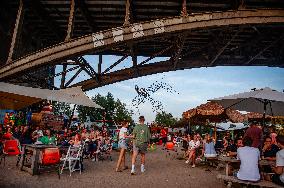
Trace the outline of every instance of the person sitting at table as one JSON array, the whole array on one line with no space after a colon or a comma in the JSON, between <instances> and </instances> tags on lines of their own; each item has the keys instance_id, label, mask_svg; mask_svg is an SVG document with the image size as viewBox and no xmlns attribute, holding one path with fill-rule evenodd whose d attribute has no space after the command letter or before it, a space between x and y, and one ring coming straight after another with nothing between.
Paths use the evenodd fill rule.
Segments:
<instances>
[{"instance_id":1,"label":"person sitting at table","mask_svg":"<svg viewBox=\"0 0 284 188\"><path fill-rule=\"evenodd\" d=\"M79 147L81 143L81 138L79 134L76 134L73 139L73 136L72 138L69 142L69 144L75 147Z\"/></svg>"},{"instance_id":2,"label":"person sitting at table","mask_svg":"<svg viewBox=\"0 0 284 188\"><path fill-rule=\"evenodd\" d=\"M193 138L194 139L190 141L188 145L189 146L188 149L188 156L189 154L188 160L184 163L188 164L190 161L191 159L192 164L192 168L195 168L195 163L196 151L199 147L200 145L200 141L199 141L196 133Z\"/></svg>"},{"instance_id":3,"label":"person sitting at table","mask_svg":"<svg viewBox=\"0 0 284 188\"><path fill-rule=\"evenodd\" d=\"M260 176L259 169L258 165L260 157L260 151L256 148L251 146L253 142L252 139L248 137L245 137L243 141L244 145L244 147L241 147L237 149L237 157L241 162L239 171L237 173L237 178L241 180L250 181L256 182L260 180Z\"/></svg>"},{"instance_id":4,"label":"person sitting at table","mask_svg":"<svg viewBox=\"0 0 284 188\"><path fill-rule=\"evenodd\" d=\"M276 154L279 150L279 147L277 145L273 144L272 143L272 138L270 137L266 137L265 140L264 145L262 149L264 159L271 160L276 160Z\"/></svg>"},{"instance_id":5,"label":"person sitting at table","mask_svg":"<svg viewBox=\"0 0 284 188\"><path fill-rule=\"evenodd\" d=\"M279 150L278 146L274 144L272 144L272 140L271 137L266 137L265 140L264 145L262 149L263 154L263 158L267 160L276 160L276 154ZM270 175L267 173L272 173L272 169L270 165L266 165L264 166L263 167L263 175L265 180L271 181L270 179Z\"/></svg>"},{"instance_id":6,"label":"person sitting at table","mask_svg":"<svg viewBox=\"0 0 284 188\"><path fill-rule=\"evenodd\" d=\"M230 157L234 157L237 156L237 149L241 147L243 147L242 139L240 138L236 139L238 140L231 140L229 145L227 149L228 154Z\"/></svg>"},{"instance_id":7,"label":"person sitting at table","mask_svg":"<svg viewBox=\"0 0 284 188\"><path fill-rule=\"evenodd\" d=\"M213 140L210 135L206 135L206 139L207 138L204 144L203 145L203 150L202 152L205 158L216 157L217 155L216 150L215 152L214 144Z\"/></svg>"},{"instance_id":8,"label":"person sitting at table","mask_svg":"<svg viewBox=\"0 0 284 188\"><path fill-rule=\"evenodd\" d=\"M273 171L276 173L272 176L272 182L273 182L279 185L284 186L284 136L282 135L278 135L276 138L277 145L278 145L281 150L277 152L276 157L276 167L273 167Z\"/></svg>"},{"instance_id":9,"label":"person sitting at table","mask_svg":"<svg viewBox=\"0 0 284 188\"><path fill-rule=\"evenodd\" d=\"M54 144L55 145L56 144L56 140L54 136L51 136L51 132L49 129L45 131L45 136L44 136L40 138L39 137L39 141L46 145L50 144Z\"/></svg>"}]
</instances>

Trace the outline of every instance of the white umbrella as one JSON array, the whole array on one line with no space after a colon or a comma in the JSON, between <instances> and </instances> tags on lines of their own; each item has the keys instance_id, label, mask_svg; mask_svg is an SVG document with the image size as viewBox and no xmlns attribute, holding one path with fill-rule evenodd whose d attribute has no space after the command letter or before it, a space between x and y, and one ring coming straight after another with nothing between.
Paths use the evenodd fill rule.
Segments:
<instances>
[{"instance_id":1,"label":"white umbrella","mask_svg":"<svg viewBox=\"0 0 284 188\"><path fill-rule=\"evenodd\" d=\"M243 123L237 123L227 122L225 123L217 123L217 129L219 129L219 131L230 131L242 129L247 128L247 126Z\"/></svg>"},{"instance_id":2,"label":"white umbrella","mask_svg":"<svg viewBox=\"0 0 284 188\"><path fill-rule=\"evenodd\" d=\"M218 98L215 98L208 101L213 101L220 104L225 108L231 108L236 110L252 112L263 113L265 118L265 114L268 114L274 116L283 116L284 114L284 93L273 90L271 88L265 87L266 88L259 89L255 89L249 92L246 92L227 96Z\"/></svg>"},{"instance_id":3,"label":"white umbrella","mask_svg":"<svg viewBox=\"0 0 284 188\"><path fill-rule=\"evenodd\" d=\"M0 109L16 109L14 110L20 109L45 99L50 100L61 102L86 106L98 108L103 108L94 102L89 98L85 94L79 86L77 87L58 90L54 90L35 88L22 86L1 82L0 83Z\"/></svg>"}]
</instances>

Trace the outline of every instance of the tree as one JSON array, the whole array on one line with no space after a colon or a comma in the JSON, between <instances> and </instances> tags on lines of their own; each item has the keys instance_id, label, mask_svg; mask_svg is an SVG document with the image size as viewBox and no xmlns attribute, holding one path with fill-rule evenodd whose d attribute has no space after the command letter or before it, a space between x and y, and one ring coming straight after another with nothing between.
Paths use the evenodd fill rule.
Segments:
<instances>
[{"instance_id":1,"label":"tree","mask_svg":"<svg viewBox=\"0 0 284 188\"><path fill-rule=\"evenodd\" d=\"M70 105L63 102L61 102L53 101L52 103L53 109L53 113L56 115L68 115L66 116L70 117L72 113L72 109L71 109Z\"/></svg>"},{"instance_id":2,"label":"tree","mask_svg":"<svg viewBox=\"0 0 284 188\"><path fill-rule=\"evenodd\" d=\"M112 120L116 122L120 122L123 120L127 120L131 121L132 119L131 120L132 111L130 111L126 108L126 104L122 103L118 98L115 102L115 100L112 94L110 92L105 96L98 94L96 96L92 97L92 100L104 108L102 111L102 109L98 109L81 106L78 107L77 110L79 114L78 114L80 121L85 122L87 116L90 116L91 121L100 120L102 120L105 112L106 120Z\"/></svg>"},{"instance_id":3,"label":"tree","mask_svg":"<svg viewBox=\"0 0 284 188\"><path fill-rule=\"evenodd\" d=\"M168 126L170 127L176 124L177 120L175 119L171 113L167 113L164 111L160 112L162 113L157 113L156 115L155 122L159 124L159 125Z\"/></svg>"}]
</instances>

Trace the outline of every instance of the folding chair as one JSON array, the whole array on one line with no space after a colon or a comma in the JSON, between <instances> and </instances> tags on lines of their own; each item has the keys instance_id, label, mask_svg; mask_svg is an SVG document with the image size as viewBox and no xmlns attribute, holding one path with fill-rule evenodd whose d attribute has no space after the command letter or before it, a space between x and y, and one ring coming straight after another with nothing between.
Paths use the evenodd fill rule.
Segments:
<instances>
[{"instance_id":1,"label":"folding chair","mask_svg":"<svg viewBox=\"0 0 284 188\"><path fill-rule=\"evenodd\" d=\"M85 146L85 142L84 142L78 147L69 146L67 153L65 157L60 160L63 161L63 166L61 168L60 174L62 174L64 169L69 169L70 177L71 175L71 173L77 170L79 170L81 175L82 167L83 150ZM76 164L80 165L79 166L79 168L76 168ZM67 168L67 164L68 162L68 166Z\"/></svg>"}]
</instances>

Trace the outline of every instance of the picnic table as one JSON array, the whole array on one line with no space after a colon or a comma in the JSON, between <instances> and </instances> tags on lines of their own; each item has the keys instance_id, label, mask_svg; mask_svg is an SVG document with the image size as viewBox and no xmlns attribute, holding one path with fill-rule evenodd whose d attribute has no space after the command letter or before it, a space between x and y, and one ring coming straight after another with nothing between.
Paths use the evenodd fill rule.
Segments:
<instances>
[{"instance_id":1,"label":"picnic table","mask_svg":"<svg viewBox=\"0 0 284 188\"><path fill-rule=\"evenodd\" d=\"M239 164L240 164L241 161L234 157L223 156L220 156L219 155L218 160L226 163L226 165L225 172L227 177L229 174L229 167L232 163ZM260 159L262 160L259 160L259 164L260 166L275 165L275 161L268 160L264 159Z\"/></svg>"},{"instance_id":2,"label":"picnic table","mask_svg":"<svg viewBox=\"0 0 284 188\"><path fill-rule=\"evenodd\" d=\"M40 160L40 155L43 150L50 148L58 148L57 146L53 145L39 145L31 144L27 144L22 146L22 152L20 160L20 167L19 165L20 170L26 171L32 175L40 174L39 173L39 163L41 159ZM30 152L32 153L30 161L32 162L29 164L26 163L26 159L28 154L28 152Z\"/></svg>"}]
</instances>

